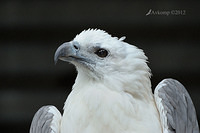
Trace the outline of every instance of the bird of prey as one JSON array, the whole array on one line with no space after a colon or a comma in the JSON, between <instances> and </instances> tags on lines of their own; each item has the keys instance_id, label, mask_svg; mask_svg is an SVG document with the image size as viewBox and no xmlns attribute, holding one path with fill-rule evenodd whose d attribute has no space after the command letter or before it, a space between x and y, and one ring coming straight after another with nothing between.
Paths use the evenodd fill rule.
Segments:
<instances>
[{"instance_id":1,"label":"bird of prey","mask_svg":"<svg viewBox=\"0 0 200 133\"><path fill-rule=\"evenodd\" d=\"M147 64L147 58L142 50L134 46L129 44L124 41L125 37L120 38L114 37L102 30L96 29L89 29L83 31L75 37L72 41L63 44L55 51L54 61L63 60L75 65L78 73L71 92L65 102L63 116L53 105L44 106L37 111L32 121L30 129L30 133L199 133L199 129L195 109L190 97L183 85L176 80L172 79L165 79L159 83L155 89L154 94L152 92L150 79L151 75L150 69Z\"/></svg>"}]
</instances>

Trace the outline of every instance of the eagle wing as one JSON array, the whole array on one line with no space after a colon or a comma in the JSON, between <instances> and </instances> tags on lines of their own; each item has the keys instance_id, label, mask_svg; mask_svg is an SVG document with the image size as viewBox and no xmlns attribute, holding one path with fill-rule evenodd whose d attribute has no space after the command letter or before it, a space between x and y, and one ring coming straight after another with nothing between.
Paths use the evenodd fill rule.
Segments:
<instances>
[{"instance_id":1,"label":"eagle wing","mask_svg":"<svg viewBox=\"0 0 200 133\"><path fill-rule=\"evenodd\" d=\"M40 108L36 113L33 118L30 129L30 133L59 133L60 129L60 125L61 115L57 108L53 106L44 106Z\"/></svg>"},{"instance_id":2,"label":"eagle wing","mask_svg":"<svg viewBox=\"0 0 200 133\"><path fill-rule=\"evenodd\" d=\"M181 83L176 80L172 79L165 79L159 83L156 88L154 94L155 99L158 110L160 114L161 126L162 124L163 129L163 133L199 133L199 129L197 120L196 113L193 103L187 91Z\"/></svg>"}]
</instances>

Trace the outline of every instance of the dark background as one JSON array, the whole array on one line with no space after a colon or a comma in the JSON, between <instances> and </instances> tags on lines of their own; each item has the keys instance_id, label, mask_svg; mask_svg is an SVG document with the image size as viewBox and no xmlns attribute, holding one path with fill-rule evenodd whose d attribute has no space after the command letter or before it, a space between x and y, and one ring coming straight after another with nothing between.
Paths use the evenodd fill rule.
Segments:
<instances>
[{"instance_id":1,"label":"dark background","mask_svg":"<svg viewBox=\"0 0 200 133\"><path fill-rule=\"evenodd\" d=\"M71 41L74 37L84 29L93 28L100 28L117 37L126 36L126 42L133 44L144 50L149 59L149 65L153 72L152 82L153 88L164 78L172 77L182 82L190 94L196 107L198 118L200 118L200 70L200 9L200 1L188 1L184 0L180 1L147 1L142 0L134 1L131 0L127 1L118 0L108 1L104 0L100 1L84 0L86 1L76 1L72 0L68 1L52 1L42 0L38 1L24 0L1 0L0 5L0 124L1 132L12 133L25 133L29 132L30 123L35 112L43 105L55 105L61 111L76 76L76 72L75 68L67 63L59 61L55 67L53 60L54 53L58 46L67 41ZM151 9L154 11L171 11L175 10L187 12L185 14L170 14L169 16L152 14L148 16L145 14Z\"/></svg>"}]
</instances>

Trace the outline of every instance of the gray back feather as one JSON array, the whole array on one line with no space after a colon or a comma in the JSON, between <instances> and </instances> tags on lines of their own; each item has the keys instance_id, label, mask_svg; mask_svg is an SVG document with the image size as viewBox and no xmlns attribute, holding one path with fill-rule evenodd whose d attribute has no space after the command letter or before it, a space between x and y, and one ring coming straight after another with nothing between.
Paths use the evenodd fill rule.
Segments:
<instances>
[{"instance_id":1,"label":"gray back feather","mask_svg":"<svg viewBox=\"0 0 200 133\"><path fill-rule=\"evenodd\" d=\"M187 91L181 83L176 80L172 79L166 79L161 82L158 85L155 90L155 94L154 94L156 102L160 115L161 122L163 127L163 133L199 133L199 129L197 120L196 113L193 103Z\"/></svg>"},{"instance_id":2,"label":"gray back feather","mask_svg":"<svg viewBox=\"0 0 200 133\"><path fill-rule=\"evenodd\" d=\"M52 124L54 114L50 112L49 111L51 107L54 107L52 106L44 106L42 107L38 110L34 116L34 117L32 121L30 129L30 133L54 133L53 129L52 131L51 122Z\"/></svg>"}]
</instances>

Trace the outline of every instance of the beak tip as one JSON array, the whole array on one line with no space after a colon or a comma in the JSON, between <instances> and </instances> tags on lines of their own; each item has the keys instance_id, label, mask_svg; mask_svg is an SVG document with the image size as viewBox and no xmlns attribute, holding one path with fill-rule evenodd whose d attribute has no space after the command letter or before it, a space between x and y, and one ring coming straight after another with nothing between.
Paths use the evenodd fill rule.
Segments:
<instances>
[{"instance_id":1,"label":"beak tip","mask_svg":"<svg viewBox=\"0 0 200 133\"><path fill-rule=\"evenodd\" d=\"M54 60L55 66L60 58L61 60L61 57L66 57L67 56L67 52L71 45L69 44L71 43L64 43L58 47L55 53L54 58Z\"/></svg>"},{"instance_id":2,"label":"beak tip","mask_svg":"<svg viewBox=\"0 0 200 133\"><path fill-rule=\"evenodd\" d=\"M54 64L56 65L58 61L58 59L59 59L57 54L55 54L54 59Z\"/></svg>"},{"instance_id":3,"label":"beak tip","mask_svg":"<svg viewBox=\"0 0 200 133\"><path fill-rule=\"evenodd\" d=\"M56 63L58 62L54 60L54 65L58 64Z\"/></svg>"},{"instance_id":4,"label":"beak tip","mask_svg":"<svg viewBox=\"0 0 200 133\"><path fill-rule=\"evenodd\" d=\"M63 53L62 46L61 48L62 44L60 47L59 46L54 55L54 64L56 65L59 59L59 58Z\"/></svg>"}]
</instances>

